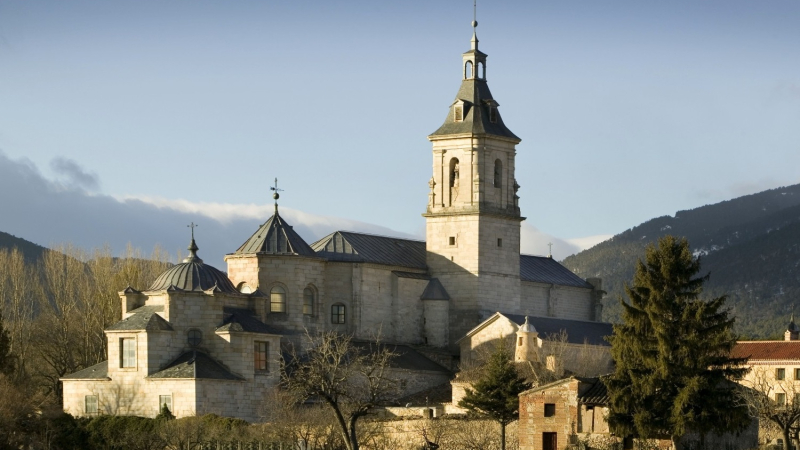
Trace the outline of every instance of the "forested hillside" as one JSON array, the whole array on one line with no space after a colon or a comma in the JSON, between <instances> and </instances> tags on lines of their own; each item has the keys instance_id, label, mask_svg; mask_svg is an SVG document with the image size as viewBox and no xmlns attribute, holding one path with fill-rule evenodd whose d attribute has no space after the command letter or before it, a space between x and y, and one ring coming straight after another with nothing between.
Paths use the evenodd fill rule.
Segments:
<instances>
[{"instance_id":1,"label":"forested hillside","mask_svg":"<svg viewBox=\"0 0 800 450\"><path fill-rule=\"evenodd\" d=\"M0 231L0 250L10 250L16 247L25 257L26 261L31 262L41 259L43 253L47 250L46 248L10 234Z\"/></svg>"},{"instance_id":2,"label":"forested hillside","mask_svg":"<svg viewBox=\"0 0 800 450\"><path fill-rule=\"evenodd\" d=\"M607 294L604 304L604 320L619 321L621 310L618 299L624 292L624 284L631 281L636 261L643 256L645 246L666 234L687 237L696 255L701 256L703 272L711 275L705 291L710 295L729 294L729 305L737 319L736 330L746 336L764 338L782 334L796 303L800 303L800 185L793 185L746 196L723 202L653 219L626 231L590 249L565 259L563 263L582 277L602 277Z\"/></svg>"}]
</instances>

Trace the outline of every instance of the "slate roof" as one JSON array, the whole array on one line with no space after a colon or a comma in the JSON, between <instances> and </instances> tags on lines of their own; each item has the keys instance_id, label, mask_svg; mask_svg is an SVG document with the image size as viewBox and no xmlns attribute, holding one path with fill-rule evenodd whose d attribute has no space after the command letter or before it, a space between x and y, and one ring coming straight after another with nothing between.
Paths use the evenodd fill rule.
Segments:
<instances>
[{"instance_id":1,"label":"slate roof","mask_svg":"<svg viewBox=\"0 0 800 450\"><path fill-rule=\"evenodd\" d=\"M310 245L317 255L332 261L354 262L382 264L427 270L426 257L426 245L424 241L420 241L382 236L344 231L336 231Z\"/></svg>"},{"instance_id":2,"label":"slate roof","mask_svg":"<svg viewBox=\"0 0 800 450\"><path fill-rule=\"evenodd\" d=\"M153 379L167 378L174 379L206 379L231 380L238 381L244 379L233 374L222 364L201 351L191 350L182 354L161 370L147 377Z\"/></svg>"},{"instance_id":3,"label":"slate roof","mask_svg":"<svg viewBox=\"0 0 800 450\"><path fill-rule=\"evenodd\" d=\"M216 331L235 331L256 333L278 335L283 334L260 321L251 311L242 309L224 308L225 318L222 325Z\"/></svg>"},{"instance_id":4,"label":"slate roof","mask_svg":"<svg viewBox=\"0 0 800 450\"><path fill-rule=\"evenodd\" d=\"M563 329L567 334L567 339L569 343L578 344L588 343L592 345L596 345L609 346L610 344L603 337L613 335L613 325L609 323L574 320L546 317L528 316L529 324L533 325L541 338L560 333ZM513 314L501 314L511 320L519 326L523 325L526 316Z\"/></svg>"},{"instance_id":5,"label":"slate roof","mask_svg":"<svg viewBox=\"0 0 800 450\"><path fill-rule=\"evenodd\" d=\"M578 276L555 260L549 257L526 255L520 255L520 276L522 281L526 281L577 287L592 289L592 285Z\"/></svg>"},{"instance_id":6,"label":"slate roof","mask_svg":"<svg viewBox=\"0 0 800 450\"><path fill-rule=\"evenodd\" d=\"M601 378L577 378L583 383L587 383L592 385L583 394L578 395L578 400L583 403L589 405L609 405L610 400L606 386Z\"/></svg>"},{"instance_id":7,"label":"slate roof","mask_svg":"<svg viewBox=\"0 0 800 450\"><path fill-rule=\"evenodd\" d=\"M294 231L292 226L285 222L280 216L276 208L275 214L259 227L259 228L249 239L236 250L234 254L265 254L288 255L315 256L314 250Z\"/></svg>"},{"instance_id":8,"label":"slate roof","mask_svg":"<svg viewBox=\"0 0 800 450\"><path fill-rule=\"evenodd\" d=\"M446 368L435 362L411 347L406 345L388 344L376 344L373 342L351 341L354 347L366 352L387 348L396 355L390 362L390 367L400 369L415 371L432 371L446 373L451 373Z\"/></svg>"},{"instance_id":9,"label":"slate roof","mask_svg":"<svg viewBox=\"0 0 800 450\"><path fill-rule=\"evenodd\" d=\"M133 314L132 315L108 327L107 330L116 331L137 331L141 330L152 331L162 330L167 331L174 331L169 322L156 313L163 310L163 305L153 305L151 306L143 306L128 312Z\"/></svg>"},{"instance_id":10,"label":"slate roof","mask_svg":"<svg viewBox=\"0 0 800 450\"><path fill-rule=\"evenodd\" d=\"M498 105L493 99L486 80L477 79L464 79L456 96L456 101L451 106L443 125L428 137L462 134L485 134L499 136L514 139L519 141L521 140L506 127L498 110L496 114L496 122L492 123L489 119L489 112L490 104ZM454 109L459 100L463 101L463 121L455 122Z\"/></svg>"},{"instance_id":11,"label":"slate roof","mask_svg":"<svg viewBox=\"0 0 800 450\"><path fill-rule=\"evenodd\" d=\"M445 288L437 278L432 278L427 285L423 292L421 296L421 300L450 300L450 297Z\"/></svg>"},{"instance_id":12,"label":"slate roof","mask_svg":"<svg viewBox=\"0 0 800 450\"><path fill-rule=\"evenodd\" d=\"M61 379L83 380L84 379L108 379L108 360L102 362L79 371L74 373L63 376Z\"/></svg>"},{"instance_id":13,"label":"slate roof","mask_svg":"<svg viewBox=\"0 0 800 450\"><path fill-rule=\"evenodd\" d=\"M426 273L419 273L399 271L391 271L394 275L400 278L416 279L423 280L429 280L430 276Z\"/></svg>"},{"instance_id":14,"label":"slate roof","mask_svg":"<svg viewBox=\"0 0 800 450\"><path fill-rule=\"evenodd\" d=\"M153 291L166 290L173 292L182 290L199 292L211 290L228 293L239 293L226 274L211 266L203 263L196 253L198 249L193 238L189 247L190 253L189 257L185 258L182 263L173 266L162 273L153 283L148 290Z\"/></svg>"},{"instance_id":15,"label":"slate roof","mask_svg":"<svg viewBox=\"0 0 800 450\"><path fill-rule=\"evenodd\" d=\"M750 362L762 360L796 360L800 361L800 341L741 341L736 343L731 352L731 356L735 358L749 358Z\"/></svg>"}]
</instances>

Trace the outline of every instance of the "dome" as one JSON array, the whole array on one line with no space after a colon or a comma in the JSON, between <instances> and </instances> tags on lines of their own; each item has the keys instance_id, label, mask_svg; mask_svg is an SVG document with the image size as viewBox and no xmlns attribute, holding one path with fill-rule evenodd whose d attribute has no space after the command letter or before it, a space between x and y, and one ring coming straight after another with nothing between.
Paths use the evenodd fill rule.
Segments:
<instances>
[{"instance_id":1,"label":"dome","mask_svg":"<svg viewBox=\"0 0 800 450\"><path fill-rule=\"evenodd\" d=\"M796 325L793 319L792 320L788 325L787 327L787 331L794 333L796 333L800 332L800 327L797 326L799 325Z\"/></svg>"},{"instance_id":2,"label":"dome","mask_svg":"<svg viewBox=\"0 0 800 450\"><path fill-rule=\"evenodd\" d=\"M525 317L525 322L520 326L519 331L520 332L535 333L536 331L535 327L531 324L528 321L528 316Z\"/></svg>"},{"instance_id":3,"label":"dome","mask_svg":"<svg viewBox=\"0 0 800 450\"><path fill-rule=\"evenodd\" d=\"M198 248L193 237L189 247L190 255L179 264L174 265L157 277L148 290L152 291L165 290L171 287L189 291L205 291L216 287L220 291L226 293L239 293L226 274L211 266L203 263L196 253Z\"/></svg>"},{"instance_id":4,"label":"dome","mask_svg":"<svg viewBox=\"0 0 800 450\"><path fill-rule=\"evenodd\" d=\"M263 224L259 228L249 239L236 250L235 254L264 254L287 255L316 256L315 252L293 229L279 214L276 207L274 215Z\"/></svg>"}]
</instances>

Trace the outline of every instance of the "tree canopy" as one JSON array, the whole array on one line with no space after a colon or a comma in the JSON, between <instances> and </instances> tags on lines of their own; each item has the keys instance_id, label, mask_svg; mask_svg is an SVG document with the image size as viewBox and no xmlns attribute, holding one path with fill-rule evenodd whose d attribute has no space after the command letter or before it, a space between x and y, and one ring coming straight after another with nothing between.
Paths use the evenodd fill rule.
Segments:
<instances>
[{"instance_id":1,"label":"tree canopy","mask_svg":"<svg viewBox=\"0 0 800 450\"><path fill-rule=\"evenodd\" d=\"M486 369L482 376L474 385L474 390L467 388L464 398L459 401L459 406L486 416L498 422L501 426L501 447L505 450L505 426L519 418L519 394L529 387L519 375L512 361L513 356L503 341L499 341L496 351L492 354L487 364Z\"/></svg>"},{"instance_id":2,"label":"tree canopy","mask_svg":"<svg viewBox=\"0 0 800 450\"><path fill-rule=\"evenodd\" d=\"M625 288L629 302L620 299L623 309L623 323L614 327L614 333L610 338L612 355L616 363L615 372L606 379L610 400L609 424L613 432L619 435L643 438L667 437L675 441L689 431L697 432L701 439L709 432L735 431L744 427L748 419L746 407L737 400L735 381L745 375L744 360L731 358L729 353L737 340L731 330L734 319L729 318L724 296L708 299L701 298L703 284L709 276L698 276L701 261L694 257L686 239L666 236L646 249L645 260L637 263L633 283Z\"/></svg>"}]
</instances>

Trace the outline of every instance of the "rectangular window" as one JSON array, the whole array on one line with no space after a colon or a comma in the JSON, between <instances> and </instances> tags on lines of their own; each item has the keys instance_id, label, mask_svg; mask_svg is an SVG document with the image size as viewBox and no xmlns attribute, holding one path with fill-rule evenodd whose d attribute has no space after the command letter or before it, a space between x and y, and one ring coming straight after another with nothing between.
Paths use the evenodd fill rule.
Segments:
<instances>
[{"instance_id":1,"label":"rectangular window","mask_svg":"<svg viewBox=\"0 0 800 450\"><path fill-rule=\"evenodd\" d=\"M268 371L268 342L260 341L254 341L254 366L256 371L260 371L264 372Z\"/></svg>"},{"instance_id":2,"label":"rectangular window","mask_svg":"<svg viewBox=\"0 0 800 450\"><path fill-rule=\"evenodd\" d=\"M160 395L159 398L159 414L162 410L165 405L169 411L173 413L172 404L172 396L170 395Z\"/></svg>"},{"instance_id":3,"label":"rectangular window","mask_svg":"<svg viewBox=\"0 0 800 450\"><path fill-rule=\"evenodd\" d=\"M459 122L463 121L463 107L457 105L454 109L454 121Z\"/></svg>"},{"instance_id":4,"label":"rectangular window","mask_svg":"<svg viewBox=\"0 0 800 450\"><path fill-rule=\"evenodd\" d=\"M785 378L785 368L778 368L776 369L775 378L777 380L784 380Z\"/></svg>"},{"instance_id":5,"label":"rectangular window","mask_svg":"<svg viewBox=\"0 0 800 450\"><path fill-rule=\"evenodd\" d=\"M98 415L98 397L95 395L86 395L85 398L85 415Z\"/></svg>"},{"instance_id":6,"label":"rectangular window","mask_svg":"<svg viewBox=\"0 0 800 450\"><path fill-rule=\"evenodd\" d=\"M496 123L497 121L497 108L493 106L490 106L489 112L490 122L492 123Z\"/></svg>"},{"instance_id":7,"label":"rectangular window","mask_svg":"<svg viewBox=\"0 0 800 450\"><path fill-rule=\"evenodd\" d=\"M497 247L502 247L502 238L498 238L497 241Z\"/></svg>"},{"instance_id":8,"label":"rectangular window","mask_svg":"<svg viewBox=\"0 0 800 450\"><path fill-rule=\"evenodd\" d=\"M544 406L544 417L551 417L555 416L555 410L556 412L555 404L550 403L546 403Z\"/></svg>"},{"instance_id":9,"label":"rectangular window","mask_svg":"<svg viewBox=\"0 0 800 450\"><path fill-rule=\"evenodd\" d=\"M777 404L777 405L782 406L786 404L786 394L784 393L776 393L775 399Z\"/></svg>"},{"instance_id":10,"label":"rectangular window","mask_svg":"<svg viewBox=\"0 0 800 450\"><path fill-rule=\"evenodd\" d=\"M794 371L794 376L795 380L800 380L800 368L796 368Z\"/></svg>"},{"instance_id":11,"label":"rectangular window","mask_svg":"<svg viewBox=\"0 0 800 450\"><path fill-rule=\"evenodd\" d=\"M136 368L136 338L120 338L120 368Z\"/></svg>"},{"instance_id":12,"label":"rectangular window","mask_svg":"<svg viewBox=\"0 0 800 450\"><path fill-rule=\"evenodd\" d=\"M455 244L455 238L454 236L450 236L448 241L450 246L454 246Z\"/></svg>"},{"instance_id":13,"label":"rectangular window","mask_svg":"<svg viewBox=\"0 0 800 450\"><path fill-rule=\"evenodd\" d=\"M331 306L331 324L345 324L345 306L340 304Z\"/></svg>"},{"instance_id":14,"label":"rectangular window","mask_svg":"<svg viewBox=\"0 0 800 450\"><path fill-rule=\"evenodd\" d=\"M518 346L522 346L523 342L523 337L519 336L521 337L518 337Z\"/></svg>"}]
</instances>

